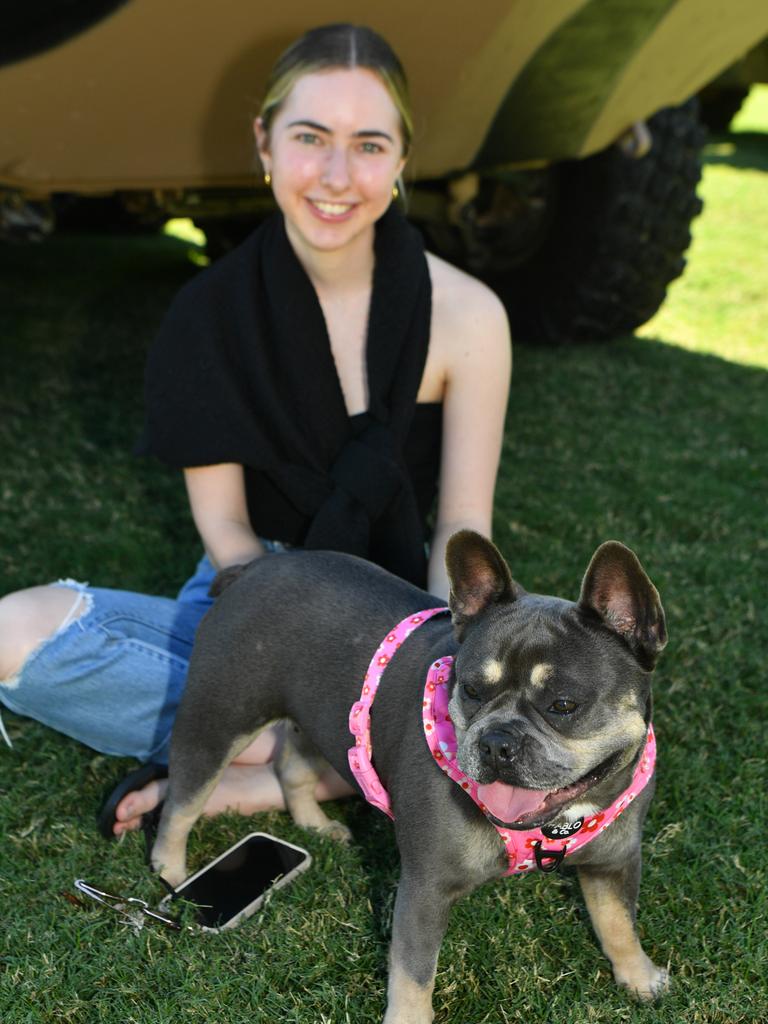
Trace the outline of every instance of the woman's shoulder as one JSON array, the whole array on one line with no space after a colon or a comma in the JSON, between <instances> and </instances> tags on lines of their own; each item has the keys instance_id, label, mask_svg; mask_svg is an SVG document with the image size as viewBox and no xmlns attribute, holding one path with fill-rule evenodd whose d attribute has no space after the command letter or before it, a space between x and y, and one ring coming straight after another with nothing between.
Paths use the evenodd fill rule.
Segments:
<instances>
[{"instance_id":1,"label":"woman's shoulder","mask_svg":"<svg viewBox=\"0 0 768 1024\"><path fill-rule=\"evenodd\" d=\"M508 318L503 304L497 295L481 281L433 254L427 252L427 259L432 285L432 340L443 346L451 347L455 344L466 346L467 339L472 338L479 344L492 349L508 349L510 342Z\"/></svg>"}]
</instances>

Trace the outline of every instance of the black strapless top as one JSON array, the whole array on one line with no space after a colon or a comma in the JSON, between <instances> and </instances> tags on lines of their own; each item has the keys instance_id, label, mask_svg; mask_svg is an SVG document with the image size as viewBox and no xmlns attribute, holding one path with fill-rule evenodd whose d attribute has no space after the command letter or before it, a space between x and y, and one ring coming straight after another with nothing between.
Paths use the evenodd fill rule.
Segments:
<instances>
[{"instance_id":1,"label":"black strapless top","mask_svg":"<svg viewBox=\"0 0 768 1024\"><path fill-rule=\"evenodd\" d=\"M417 403L403 453L405 464L412 482L420 516L425 528L437 494L442 442L442 403ZM253 527L258 536L301 547L311 520L297 510L267 475L246 466L244 471L249 514ZM349 418L355 436L369 424L370 417L366 411Z\"/></svg>"}]
</instances>

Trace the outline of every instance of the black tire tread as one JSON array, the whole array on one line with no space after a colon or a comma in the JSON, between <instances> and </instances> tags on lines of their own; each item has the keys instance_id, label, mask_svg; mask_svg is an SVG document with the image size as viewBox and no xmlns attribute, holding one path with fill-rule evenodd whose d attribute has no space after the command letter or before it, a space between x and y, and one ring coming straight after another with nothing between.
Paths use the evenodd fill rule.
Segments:
<instances>
[{"instance_id":1,"label":"black tire tread","mask_svg":"<svg viewBox=\"0 0 768 1024\"><path fill-rule=\"evenodd\" d=\"M631 332L652 317L663 302L669 283L682 273L691 239L690 224L703 207L695 191L701 175L701 149L706 135L697 118L694 99L681 106L660 111L648 122L654 142L649 153L638 161L627 157L615 146L583 160L563 163L559 168L558 206L550 235L531 261L513 275L507 296L514 337L532 343L574 343L606 340Z\"/></svg>"}]
</instances>

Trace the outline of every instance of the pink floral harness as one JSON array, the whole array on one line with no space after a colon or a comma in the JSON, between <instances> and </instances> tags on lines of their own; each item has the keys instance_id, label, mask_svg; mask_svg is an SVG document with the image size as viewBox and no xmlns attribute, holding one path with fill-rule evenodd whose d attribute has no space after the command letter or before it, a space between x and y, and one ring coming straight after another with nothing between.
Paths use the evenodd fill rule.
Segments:
<instances>
[{"instance_id":1,"label":"pink floral harness","mask_svg":"<svg viewBox=\"0 0 768 1024\"><path fill-rule=\"evenodd\" d=\"M496 823L478 796L478 784L461 770L456 762L457 741L448 710L448 684L452 673L453 656L446 656L432 663L427 673L422 710L425 738L435 761L445 773L463 789L486 815L497 830L505 846L509 865L506 875L526 873L535 868L545 872L554 871L564 859L605 830L630 805L652 777L656 758L656 745L653 727L649 725L645 747L628 788L606 809L558 828L536 828L524 831L505 828ZM394 819L389 795L383 786L373 765L370 726L370 711L381 680L392 656L412 632L435 615L448 612L446 607L425 610L407 617L387 634L375 652L365 676L360 700L353 704L349 718L349 727L356 743L348 753L350 767L367 801Z\"/></svg>"}]
</instances>

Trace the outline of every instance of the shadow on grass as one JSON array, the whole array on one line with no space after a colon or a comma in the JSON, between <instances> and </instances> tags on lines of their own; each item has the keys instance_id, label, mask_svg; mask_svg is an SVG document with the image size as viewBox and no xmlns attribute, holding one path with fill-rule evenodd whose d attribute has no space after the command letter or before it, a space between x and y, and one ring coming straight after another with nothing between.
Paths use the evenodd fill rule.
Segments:
<instances>
[{"instance_id":1,"label":"shadow on grass","mask_svg":"<svg viewBox=\"0 0 768 1024\"><path fill-rule=\"evenodd\" d=\"M729 133L720 133L711 135L703 154L703 164L708 165L726 165L748 170L768 171L768 133L751 131Z\"/></svg>"},{"instance_id":2,"label":"shadow on grass","mask_svg":"<svg viewBox=\"0 0 768 1024\"><path fill-rule=\"evenodd\" d=\"M656 725L660 744L659 789L647 830L647 879L641 921L666 959L666 935L675 933L675 959L696 966L696 992L684 974L678 996L655 1019L677 1023L702 1008L702 1019L739 1020L728 1008L708 1019L710 1001L755 999L761 984L744 969L735 980L729 965L755 955L760 938L753 923L767 913L762 855L766 814L764 653L768 647L763 594L768 576L768 372L689 352L659 340L627 338L613 344L556 349L518 348L495 514L495 537L526 589L575 597L591 553L604 539L617 538L635 549L662 594L671 632L656 678ZM141 425L140 381L146 348L173 293L195 270L185 258L188 245L168 238L57 238L37 248L0 249L0 592L67 574L90 578L94 583L173 593L187 573L198 549L178 477L130 453ZM69 951L69 923L60 923L37 892L44 883L55 892L89 870L105 873L102 848L93 851L92 813L103 787L117 773L112 763L36 725L6 716L18 751L9 754L0 820L3 836L13 836L14 903L45 915L53 946L63 964ZM339 806L360 841L359 853L341 854L317 844L317 883L295 890L302 894L274 906L286 915L287 926L227 939L245 955L250 943L261 943L265 960L279 955L293 965L312 961L305 916L314 930L328 926L327 899L340 890L338 915L354 914L355 956L361 956L338 986L358 985L350 1006L371 1006L365 971L382 972L396 873L394 840L386 820L357 803ZM459 989L471 972L486 970L473 945L501 933L510 919L521 934L535 931L550 954L550 962L564 962L573 931L559 926L559 891L530 880L525 900L516 888L487 887L465 904L448 935ZM140 853L110 848L109 872L140 871ZM89 955L105 975L120 943L106 935L106 954L94 946ZM583 999L579 975L557 983L561 999ZM616 1020L612 994L595 996L605 1016ZM20 947L35 926L21 918L13 940ZM585 969L594 971L593 942L585 931ZM522 971L533 971L526 945L515 948ZM191 976L208 972L204 956L192 961ZM176 958L165 957L164 977L176 970ZM728 906L728 927L717 922L721 907Z\"/></svg>"},{"instance_id":3,"label":"shadow on grass","mask_svg":"<svg viewBox=\"0 0 768 1024\"><path fill-rule=\"evenodd\" d=\"M628 339L613 344L554 349L518 348L506 439L496 505L496 536L526 586L573 594L592 549L609 536L635 546L665 589L687 587L689 601L707 608L708 588L728 578L730 595L757 596L746 582L765 558L764 515L767 374L763 371L688 352L659 341ZM145 353L173 292L196 271L186 257L188 244L164 237L84 238L62 236L38 247L1 249L0 298L0 400L3 467L0 585L8 587L71 572L146 589L172 585L197 549L178 475L131 454L142 420L141 380Z\"/></svg>"},{"instance_id":4,"label":"shadow on grass","mask_svg":"<svg viewBox=\"0 0 768 1024\"><path fill-rule=\"evenodd\" d=\"M731 597L758 598L747 582L765 561L764 515L767 374L763 371L688 352L659 341L628 339L613 344L554 349L518 348L507 432L496 503L496 537L525 586L573 595L592 548L610 536L636 547L665 592L687 589L686 604L717 618L708 589L728 579ZM0 435L4 465L0 507L0 589L73 573L114 585L172 592L186 573L197 548L178 474L131 455L142 421L141 379L145 353L173 292L196 271L187 258L188 244L164 237L84 238L62 236L38 247L1 249L0 368Z\"/></svg>"},{"instance_id":5,"label":"shadow on grass","mask_svg":"<svg viewBox=\"0 0 768 1024\"><path fill-rule=\"evenodd\" d=\"M196 550L179 476L148 460L136 460L131 453L141 428L143 368L146 352L172 295L197 270L188 259L189 244L160 235L99 237L62 234L39 246L0 246L0 437L6 454L0 505L5 590L61 575L77 575L108 585L167 591L190 570L190 553L174 564L172 554L180 541ZM165 552L149 575L136 567L150 568L145 551L151 537ZM50 529L52 542L42 559L37 557L42 537Z\"/></svg>"}]
</instances>

